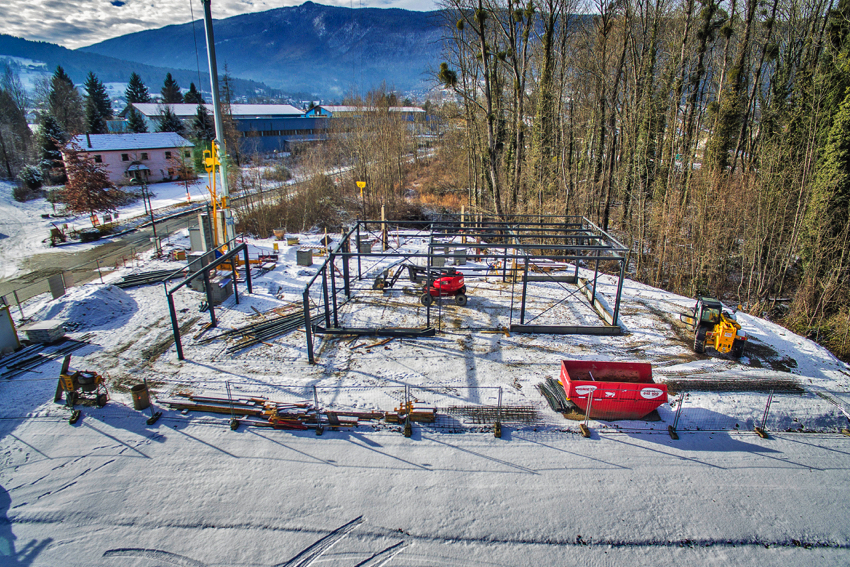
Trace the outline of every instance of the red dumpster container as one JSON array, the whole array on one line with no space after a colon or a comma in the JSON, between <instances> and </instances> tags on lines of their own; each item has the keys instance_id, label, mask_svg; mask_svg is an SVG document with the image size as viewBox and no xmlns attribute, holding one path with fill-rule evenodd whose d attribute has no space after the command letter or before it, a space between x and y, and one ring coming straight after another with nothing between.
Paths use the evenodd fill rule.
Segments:
<instances>
[{"instance_id":1,"label":"red dumpster container","mask_svg":"<svg viewBox=\"0 0 850 567\"><path fill-rule=\"evenodd\" d=\"M647 363L633 363L594 361L562 361L560 376L567 398L578 406L581 410L586 412L590 393L593 393L590 414L591 419L612 420L642 419L662 404L668 401L666 384L655 384L652 379L651 365Z\"/></svg>"}]
</instances>

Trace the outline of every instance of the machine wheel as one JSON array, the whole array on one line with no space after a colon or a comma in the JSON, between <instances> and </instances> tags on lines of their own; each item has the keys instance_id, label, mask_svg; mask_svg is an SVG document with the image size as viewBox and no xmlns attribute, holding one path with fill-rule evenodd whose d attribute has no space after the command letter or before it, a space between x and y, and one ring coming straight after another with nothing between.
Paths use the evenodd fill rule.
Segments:
<instances>
[{"instance_id":1,"label":"machine wheel","mask_svg":"<svg viewBox=\"0 0 850 567\"><path fill-rule=\"evenodd\" d=\"M433 302L433 298L430 294L430 293L425 292L420 298L421 303L426 307L430 306Z\"/></svg>"},{"instance_id":2,"label":"machine wheel","mask_svg":"<svg viewBox=\"0 0 850 567\"><path fill-rule=\"evenodd\" d=\"M108 394L103 393L96 396L96 404L98 408L102 408L107 404L108 398Z\"/></svg>"},{"instance_id":3,"label":"machine wheel","mask_svg":"<svg viewBox=\"0 0 850 567\"><path fill-rule=\"evenodd\" d=\"M743 355L745 350L746 342L738 339L735 339L732 346L731 353L734 358L739 358Z\"/></svg>"},{"instance_id":4,"label":"machine wheel","mask_svg":"<svg viewBox=\"0 0 850 567\"><path fill-rule=\"evenodd\" d=\"M457 305L462 307L466 305L468 300L468 298L465 294L461 293L460 293L455 296L454 300Z\"/></svg>"},{"instance_id":5,"label":"machine wheel","mask_svg":"<svg viewBox=\"0 0 850 567\"><path fill-rule=\"evenodd\" d=\"M703 354L705 351L705 342L707 330L705 327L698 327L695 333L694 343L693 348L696 353Z\"/></svg>"}]
</instances>

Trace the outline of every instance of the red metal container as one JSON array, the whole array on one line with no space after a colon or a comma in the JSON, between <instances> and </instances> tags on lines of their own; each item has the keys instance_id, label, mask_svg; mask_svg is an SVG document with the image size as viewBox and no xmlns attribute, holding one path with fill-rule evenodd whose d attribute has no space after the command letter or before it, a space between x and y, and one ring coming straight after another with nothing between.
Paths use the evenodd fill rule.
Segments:
<instances>
[{"instance_id":1,"label":"red metal container","mask_svg":"<svg viewBox=\"0 0 850 567\"><path fill-rule=\"evenodd\" d=\"M615 420L642 419L662 404L668 401L666 385L653 383L651 365L647 363L634 363L591 361L562 361L560 379L568 399L586 413L591 392L592 396L590 419Z\"/></svg>"}]
</instances>

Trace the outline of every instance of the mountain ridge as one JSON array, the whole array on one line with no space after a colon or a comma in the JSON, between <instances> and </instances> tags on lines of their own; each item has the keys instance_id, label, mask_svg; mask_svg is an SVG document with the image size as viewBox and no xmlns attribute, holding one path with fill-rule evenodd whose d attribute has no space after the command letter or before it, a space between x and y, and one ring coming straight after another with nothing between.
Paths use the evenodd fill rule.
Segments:
<instances>
[{"instance_id":1,"label":"mountain ridge","mask_svg":"<svg viewBox=\"0 0 850 567\"><path fill-rule=\"evenodd\" d=\"M308 92L339 99L352 90L362 92L386 83L388 87L407 92L425 91L431 86L430 71L438 66L443 43L443 11L416 12L395 8L343 8L306 2L299 6L280 8L217 20L213 22L219 73L223 74L225 67L232 76L262 83L287 92ZM196 67L196 57L204 66L206 51L202 19L192 22L133 33L78 49L77 52L111 56L152 66L191 69Z\"/></svg>"},{"instance_id":2,"label":"mountain ridge","mask_svg":"<svg viewBox=\"0 0 850 567\"><path fill-rule=\"evenodd\" d=\"M169 71L181 86L186 87L192 82L198 83L198 70L188 70L171 67L160 67L95 53L88 53L70 49L44 41L33 41L0 33L0 57L8 56L25 58L46 63L48 69L51 73L60 65L76 84L83 84L89 71L94 72L102 82L127 82L132 72L138 73L152 92L157 92ZM234 90L240 93L255 93L264 91L271 93L272 89L266 85L255 81L239 79L234 82ZM209 75L202 67L200 88L208 92L210 82Z\"/></svg>"}]
</instances>

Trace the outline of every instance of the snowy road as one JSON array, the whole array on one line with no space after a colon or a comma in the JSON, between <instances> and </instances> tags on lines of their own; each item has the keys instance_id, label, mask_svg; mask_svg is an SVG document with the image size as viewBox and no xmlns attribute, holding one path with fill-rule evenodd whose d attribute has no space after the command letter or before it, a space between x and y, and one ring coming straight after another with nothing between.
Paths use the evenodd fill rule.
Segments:
<instances>
[{"instance_id":1,"label":"snowy road","mask_svg":"<svg viewBox=\"0 0 850 567\"><path fill-rule=\"evenodd\" d=\"M485 434L415 434L410 440L392 431L326 432L324 436L259 429L228 430L225 422L202 425L177 417L146 428L142 416L125 406L91 410L75 428L62 421L27 421L0 440L3 461L0 545L11 546L17 560L3 565L241 566L308 565L289 561L323 538L315 564L353 567L402 541L401 550L387 566L591 565L667 565L690 560L701 565L846 565L850 556L850 528L846 521L850 438L833 435L779 434L767 441L750 434L686 434L677 442L664 435L605 434L588 440L571 433L508 431L501 441ZM362 521L345 538L333 531L362 515Z\"/></svg>"}]
</instances>

